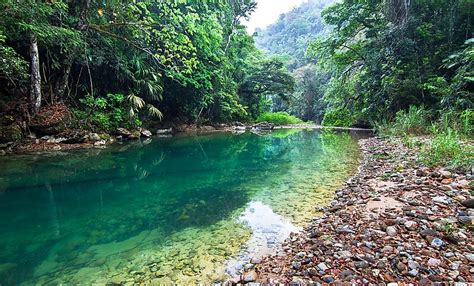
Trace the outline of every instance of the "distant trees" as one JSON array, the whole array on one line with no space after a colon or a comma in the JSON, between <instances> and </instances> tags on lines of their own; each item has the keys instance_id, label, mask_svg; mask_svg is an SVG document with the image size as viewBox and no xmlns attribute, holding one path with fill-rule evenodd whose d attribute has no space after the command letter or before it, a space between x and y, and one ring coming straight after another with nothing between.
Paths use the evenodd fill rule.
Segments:
<instances>
[{"instance_id":1,"label":"distant trees","mask_svg":"<svg viewBox=\"0 0 474 286\"><path fill-rule=\"evenodd\" d=\"M308 63L305 54L307 48L310 42L322 34L329 32L329 28L324 22L320 15L321 11L328 5L334 3L334 0L310 0L295 8L287 13L280 15L279 20L265 29L257 29L255 33L255 40L258 47L270 54L275 54L282 55L287 57L289 70L293 70Z\"/></svg>"},{"instance_id":2,"label":"distant trees","mask_svg":"<svg viewBox=\"0 0 474 286\"><path fill-rule=\"evenodd\" d=\"M279 54L288 57L288 65L297 77L295 92L287 104L275 99L275 108L309 119L329 125L368 125L381 120L392 119L399 110L407 110L411 105L428 107L438 118L441 114L453 113L454 118L462 112L470 116L474 107L474 93L473 60L474 42L472 34L472 1L466 0L440 1L400 1L396 0L358 1L345 0L332 4L321 12L322 5L313 0L284 15L274 24L264 31L257 31L256 42L271 54Z\"/></svg>"}]
</instances>

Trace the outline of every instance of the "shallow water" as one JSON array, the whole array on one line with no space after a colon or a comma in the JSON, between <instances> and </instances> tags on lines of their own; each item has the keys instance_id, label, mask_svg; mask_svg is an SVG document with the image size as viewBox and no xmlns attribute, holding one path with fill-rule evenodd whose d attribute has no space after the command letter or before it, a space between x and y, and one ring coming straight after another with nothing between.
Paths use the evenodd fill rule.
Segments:
<instances>
[{"instance_id":1,"label":"shallow water","mask_svg":"<svg viewBox=\"0 0 474 286\"><path fill-rule=\"evenodd\" d=\"M332 199L334 189L356 171L359 151L355 137L345 133L321 133L315 130L290 130L279 130L267 135L221 133L212 135L171 138L156 138L147 141L115 145L106 149L93 149L62 153L9 157L0 159L0 285L22 284L92 283L149 281L159 283L177 282L182 283L207 282L225 279L227 273L233 275L242 267L244 260L271 252L292 231L296 231L316 215L316 207Z\"/></svg>"}]
</instances>

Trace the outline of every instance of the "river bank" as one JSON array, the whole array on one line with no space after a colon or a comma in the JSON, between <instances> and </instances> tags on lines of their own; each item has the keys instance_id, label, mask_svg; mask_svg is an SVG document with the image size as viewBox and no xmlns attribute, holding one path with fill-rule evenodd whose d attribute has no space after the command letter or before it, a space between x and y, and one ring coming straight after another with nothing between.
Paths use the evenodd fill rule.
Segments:
<instances>
[{"instance_id":1,"label":"river bank","mask_svg":"<svg viewBox=\"0 0 474 286\"><path fill-rule=\"evenodd\" d=\"M281 283L346 282L365 283L418 283L422 285L429 285L434 282L474 282L474 255L473 230L474 224L473 175L439 168L428 168L420 167L416 160L416 151L408 148L398 139L386 140L371 138L360 141L363 157L358 173L336 192L335 198L329 206L320 209L323 215L313 220L301 233L292 235L283 245L283 250L258 262L254 267L239 278L242 282Z\"/></svg>"},{"instance_id":2,"label":"river bank","mask_svg":"<svg viewBox=\"0 0 474 286\"><path fill-rule=\"evenodd\" d=\"M112 132L96 132L84 129L68 129L58 128L59 124L49 126L41 129L42 136L38 136L34 133L30 133L27 137L18 136L18 140L10 141L0 144L0 156L11 154L25 154L60 151L79 149L96 148L102 149L112 144L125 141L148 140L154 137L169 137L177 135L199 135L217 132L230 132L239 133L248 131L259 134L269 133L273 130L284 129L315 129L356 132L361 131L374 132L369 129L350 128L330 127L307 123L308 124L301 124L277 126L271 123L266 122L245 124L238 122L232 123L218 123L210 125L206 125L167 123L149 127L133 129L119 128Z\"/></svg>"}]
</instances>

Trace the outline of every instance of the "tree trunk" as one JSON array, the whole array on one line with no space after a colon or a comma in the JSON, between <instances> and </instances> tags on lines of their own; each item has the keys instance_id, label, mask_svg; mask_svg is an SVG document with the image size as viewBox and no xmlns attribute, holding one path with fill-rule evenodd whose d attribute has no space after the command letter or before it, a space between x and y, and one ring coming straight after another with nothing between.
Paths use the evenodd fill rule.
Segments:
<instances>
[{"instance_id":1,"label":"tree trunk","mask_svg":"<svg viewBox=\"0 0 474 286\"><path fill-rule=\"evenodd\" d=\"M61 101L65 96L65 91L68 86L69 82L69 78L73 62L75 54L71 53L63 56L64 57L61 63L62 69L62 73L59 78L55 86L54 95L56 99ZM79 18L76 27L80 32L84 32L87 28L87 17L90 8L91 0L81 0L81 9L78 18Z\"/></svg>"},{"instance_id":2,"label":"tree trunk","mask_svg":"<svg viewBox=\"0 0 474 286\"><path fill-rule=\"evenodd\" d=\"M70 72L72 67L72 57L68 55L63 60L61 64L62 68L62 73L59 78L55 85L54 94L55 99L61 101L65 97L65 93L67 86L68 88Z\"/></svg>"},{"instance_id":3,"label":"tree trunk","mask_svg":"<svg viewBox=\"0 0 474 286\"><path fill-rule=\"evenodd\" d=\"M30 39L30 52L29 50L31 62L30 91L30 101L31 107L33 114L36 114L41 106L41 81L39 59L39 54L38 49L37 38L35 34L31 32Z\"/></svg>"}]
</instances>

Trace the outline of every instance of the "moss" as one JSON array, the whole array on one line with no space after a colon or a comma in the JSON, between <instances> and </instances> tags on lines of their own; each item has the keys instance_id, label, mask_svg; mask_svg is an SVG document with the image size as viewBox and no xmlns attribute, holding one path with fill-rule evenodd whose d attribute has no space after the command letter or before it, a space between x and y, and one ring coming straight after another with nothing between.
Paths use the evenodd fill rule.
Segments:
<instances>
[{"instance_id":1,"label":"moss","mask_svg":"<svg viewBox=\"0 0 474 286\"><path fill-rule=\"evenodd\" d=\"M0 143L4 143L8 142L17 141L23 139L23 134L22 130L20 126L16 124L11 124L13 125L5 126L0 126Z\"/></svg>"}]
</instances>

